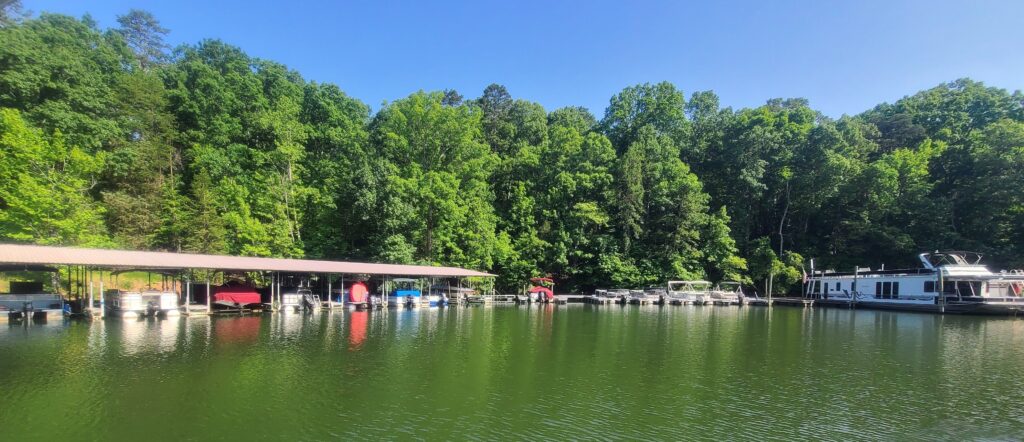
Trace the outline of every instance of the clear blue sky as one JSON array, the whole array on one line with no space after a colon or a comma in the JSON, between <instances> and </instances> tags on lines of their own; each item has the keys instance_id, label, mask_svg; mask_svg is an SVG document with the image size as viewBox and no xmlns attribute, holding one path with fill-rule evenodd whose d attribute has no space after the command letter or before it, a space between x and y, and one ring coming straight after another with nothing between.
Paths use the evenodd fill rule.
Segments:
<instances>
[{"instance_id":1,"label":"clear blue sky","mask_svg":"<svg viewBox=\"0 0 1024 442\"><path fill-rule=\"evenodd\" d=\"M135 7L151 11L170 29L171 44L194 43L204 38L218 38L242 48L250 55L282 62L311 80L333 83L377 109L384 100L398 99L418 90L456 89L468 98L477 96L490 82L505 84L514 97L537 101L549 110L568 105L585 105L600 118L610 97L623 87L642 82L672 81L688 95L695 90L713 89L728 107L755 107L774 97L804 97L827 115L852 114L965 75L1009 90L1024 89L1024 0L926 1L702 1L698 2L598 1L358 1L283 1L22 0L27 9L80 16L88 11L102 28L116 25L115 16Z\"/></svg>"}]
</instances>

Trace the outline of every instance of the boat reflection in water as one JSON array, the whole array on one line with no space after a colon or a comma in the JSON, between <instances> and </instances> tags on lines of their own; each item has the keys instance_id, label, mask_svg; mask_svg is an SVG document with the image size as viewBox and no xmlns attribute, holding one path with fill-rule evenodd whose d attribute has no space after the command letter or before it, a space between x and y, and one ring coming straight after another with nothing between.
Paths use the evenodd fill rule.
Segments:
<instances>
[{"instance_id":1,"label":"boat reflection in water","mask_svg":"<svg viewBox=\"0 0 1024 442\"><path fill-rule=\"evenodd\" d=\"M367 336L367 330L369 318L369 312L365 311L352 311L349 317L348 326L348 351L356 351L360 349Z\"/></svg>"},{"instance_id":2,"label":"boat reflection in water","mask_svg":"<svg viewBox=\"0 0 1024 442\"><path fill-rule=\"evenodd\" d=\"M215 341L218 344L231 345L255 343L259 341L260 330L263 319L259 316L239 316L241 317L223 318L217 318L213 323L213 333Z\"/></svg>"},{"instance_id":3,"label":"boat reflection in water","mask_svg":"<svg viewBox=\"0 0 1024 442\"><path fill-rule=\"evenodd\" d=\"M143 318L117 318L106 321L98 321L102 326L100 331L118 337L117 341L119 345L118 352L124 355L133 355L149 353L162 353L174 351L178 347L185 321L176 318L172 320L159 320Z\"/></svg>"}]
</instances>

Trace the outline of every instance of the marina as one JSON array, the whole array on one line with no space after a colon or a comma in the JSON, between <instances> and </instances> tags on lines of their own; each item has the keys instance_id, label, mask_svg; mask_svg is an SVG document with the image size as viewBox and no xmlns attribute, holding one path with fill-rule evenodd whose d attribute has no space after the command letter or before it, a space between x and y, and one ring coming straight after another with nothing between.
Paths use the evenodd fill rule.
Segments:
<instances>
[{"instance_id":1,"label":"marina","mask_svg":"<svg viewBox=\"0 0 1024 442\"><path fill-rule=\"evenodd\" d=\"M324 309L407 309L509 304L566 304L688 306L774 306L870 308L937 313L957 313L1017 316L1024 313L1024 271L992 272L982 264L980 255L963 252L921 253L921 268L892 270L861 268L849 273L810 270L800 296L764 297L735 281L712 282L701 280L667 281L663 287L596 289L590 293L557 293L552 277L535 277L521 295L498 294L491 287L486 293L462 282L475 278L487 280L496 275L458 268L203 255L68 248L0 244L0 270L23 274L47 274L73 298L45 292L42 280L9 280L10 293L0 295L1 319L18 321L70 315L123 318L192 316L219 313L237 314L261 312L309 313ZM148 276L142 288L118 283L121 273L143 272ZM66 266L67 281L60 282L60 266ZM160 277L158 284L153 281L154 272Z\"/></svg>"}]
</instances>

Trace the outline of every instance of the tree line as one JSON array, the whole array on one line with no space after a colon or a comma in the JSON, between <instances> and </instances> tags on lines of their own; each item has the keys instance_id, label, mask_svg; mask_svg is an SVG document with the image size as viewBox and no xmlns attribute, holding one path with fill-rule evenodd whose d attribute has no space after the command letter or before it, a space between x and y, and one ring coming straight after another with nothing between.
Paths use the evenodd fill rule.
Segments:
<instances>
[{"instance_id":1,"label":"tree line","mask_svg":"<svg viewBox=\"0 0 1024 442\"><path fill-rule=\"evenodd\" d=\"M564 290L661 284L667 279L741 280L762 287L770 275L779 294L798 285L808 257L817 257L817 268L849 269L856 265L912 266L917 252L948 247L986 252L996 268L1024 267L1024 95L963 78L848 117L827 118L802 99L774 99L757 108L724 108L711 90L685 94L670 82L630 86L613 96L600 118L581 106L548 110L493 83L474 99L453 90L414 93L373 110L332 84L309 81L280 63L255 58L219 39L170 49L162 40L167 32L150 13L134 10L118 18L117 28L102 29L89 17L0 13L0 240L19 242L248 255L456 265L496 272L501 289L517 289L531 276L552 275Z\"/></svg>"}]
</instances>

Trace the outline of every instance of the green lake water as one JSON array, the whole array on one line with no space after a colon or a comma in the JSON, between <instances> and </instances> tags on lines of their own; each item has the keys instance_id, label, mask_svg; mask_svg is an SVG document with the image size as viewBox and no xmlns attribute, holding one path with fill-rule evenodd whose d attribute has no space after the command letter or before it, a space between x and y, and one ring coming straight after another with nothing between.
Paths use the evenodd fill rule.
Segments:
<instances>
[{"instance_id":1,"label":"green lake water","mask_svg":"<svg viewBox=\"0 0 1024 442\"><path fill-rule=\"evenodd\" d=\"M130 321L51 321L46 324L0 324L0 440L102 440L545 439L844 439L1019 439L1024 437L1024 320L856 310L743 307L660 307L571 305L403 310Z\"/></svg>"}]
</instances>

